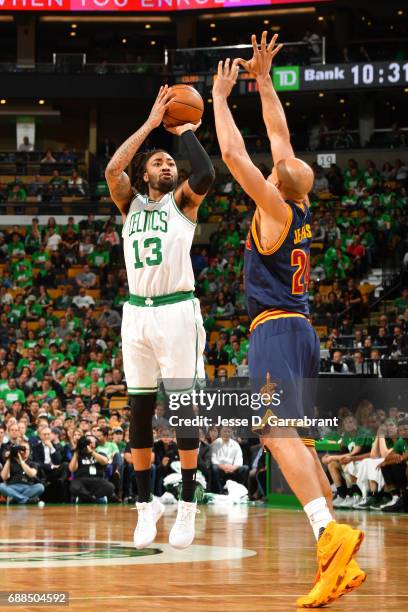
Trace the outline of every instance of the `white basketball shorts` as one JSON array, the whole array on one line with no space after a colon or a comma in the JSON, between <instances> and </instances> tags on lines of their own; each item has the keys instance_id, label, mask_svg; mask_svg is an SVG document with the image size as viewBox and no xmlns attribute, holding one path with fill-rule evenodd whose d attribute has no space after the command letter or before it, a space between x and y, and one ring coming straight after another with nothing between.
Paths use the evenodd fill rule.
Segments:
<instances>
[{"instance_id":1,"label":"white basketball shorts","mask_svg":"<svg viewBox=\"0 0 408 612\"><path fill-rule=\"evenodd\" d=\"M124 369L129 395L147 394L157 392L158 382L162 380L167 392L186 392L193 389L197 381L205 379L203 355L206 337L199 300L195 298L190 300L158 306L135 306L126 301L123 307L122 332L122 350Z\"/></svg>"}]
</instances>

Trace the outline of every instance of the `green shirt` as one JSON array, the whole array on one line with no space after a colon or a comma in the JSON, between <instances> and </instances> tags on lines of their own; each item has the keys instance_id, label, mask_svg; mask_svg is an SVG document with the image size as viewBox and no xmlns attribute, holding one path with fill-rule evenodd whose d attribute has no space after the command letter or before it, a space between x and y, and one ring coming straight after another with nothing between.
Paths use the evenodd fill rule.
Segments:
<instances>
[{"instance_id":1,"label":"green shirt","mask_svg":"<svg viewBox=\"0 0 408 612\"><path fill-rule=\"evenodd\" d=\"M12 257L17 255L21 253L25 255L25 249L24 244L20 241L15 243L14 242L10 243L7 248L9 256Z\"/></svg>"},{"instance_id":2,"label":"green shirt","mask_svg":"<svg viewBox=\"0 0 408 612\"><path fill-rule=\"evenodd\" d=\"M6 389L0 393L0 398L4 400L6 404L11 404L15 401L20 401L21 403L25 403L26 399L25 397L25 393L20 389L16 389L12 390L8 389Z\"/></svg>"},{"instance_id":3,"label":"green shirt","mask_svg":"<svg viewBox=\"0 0 408 612\"><path fill-rule=\"evenodd\" d=\"M399 438L395 443L393 449L396 453L401 454L401 455L408 451L408 439Z\"/></svg>"},{"instance_id":4,"label":"green shirt","mask_svg":"<svg viewBox=\"0 0 408 612\"><path fill-rule=\"evenodd\" d=\"M408 300L406 300L401 297L395 299L394 304L396 309L400 310L408 308Z\"/></svg>"},{"instance_id":5,"label":"green shirt","mask_svg":"<svg viewBox=\"0 0 408 612\"><path fill-rule=\"evenodd\" d=\"M41 389L42 390L36 391L33 393L34 397L37 397L46 393L46 397L52 399L53 399L58 396L57 395L56 392L52 389L50 389L47 391L46 392Z\"/></svg>"},{"instance_id":6,"label":"green shirt","mask_svg":"<svg viewBox=\"0 0 408 612\"><path fill-rule=\"evenodd\" d=\"M113 306L116 307L121 307L128 299L128 297L126 296L122 296L118 295L114 298L113 302Z\"/></svg>"},{"instance_id":7,"label":"green shirt","mask_svg":"<svg viewBox=\"0 0 408 612\"><path fill-rule=\"evenodd\" d=\"M5 390L7 390L9 389L8 382L7 380L0 380L0 393Z\"/></svg>"},{"instance_id":8,"label":"green shirt","mask_svg":"<svg viewBox=\"0 0 408 612\"><path fill-rule=\"evenodd\" d=\"M359 429L354 433L343 433L339 441L342 448L346 450L351 453L356 446L363 447L371 446L374 438L369 434L363 430Z\"/></svg>"},{"instance_id":9,"label":"green shirt","mask_svg":"<svg viewBox=\"0 0 408 612\"><path fill-rule=\"evenodd\" d=\"M110 257L109 252L105 251L100 252L102 251L97 252L95 251L89 255L88 258L89 264L94 267L101 267L109 264L110 262Z\"/></svg>"},{"instance_id":10,"label":"green shirt","mask_svg":"<svg viewBox=\"0 0 408 612\"><path fill-rule=\"evenodd\" d=\"M9 323L14 324L20 320L25 314L25 309L24 305L20 304L21 305L13 305L11 308L9 316Z\"/></svg>"},{"instance_id":11,"label":"green shirt","mask_svg":"<svg viewBox=\"0 0 408 612\"><path fill-rule=\"evenodd\" d=\"M38 266L50 260L50 257L48 252L47 251L41 252L42 251L38 251L34 253L33 252L32 259L33 266Z\"/></svg>"},{"instance_id":12,"label":"green shirt","mask_svg":"<svg viewBox=\"0 0 408 612\"><path fill-rule=\"evenodd\" d=\"M104 445L98 445L96 448L96 452L101 452L105 454L108 458L110 463L112 460L113 456L117 453L119 453L119 449L116 443L110 441L106 441Z\"/></svg>"},{"instance_id":13,"label":"green shirt","mask_svg":"<svg viewBox=\"0 0 408 612\"><path fill-rule=\"evenodd\" d=\"M75 390L80 394L84 388L89 388L92 381L90 376L87 376L82 379L79 379L76 384Z\"/></svg>"},{"instance_id":14,"label":"green shirt","mask_svg":"<svg viewBox=\"0 0 408 612\"><path fill-rule=\"evenodd\" d=\"M99 375L102 376L104 375L105 371L110 369L109 365L105 363L100 363L92 361L91 360L88 364L86 369L89 374L93 371L91 370L97 370Z\"/></svg>"}]
</instances>

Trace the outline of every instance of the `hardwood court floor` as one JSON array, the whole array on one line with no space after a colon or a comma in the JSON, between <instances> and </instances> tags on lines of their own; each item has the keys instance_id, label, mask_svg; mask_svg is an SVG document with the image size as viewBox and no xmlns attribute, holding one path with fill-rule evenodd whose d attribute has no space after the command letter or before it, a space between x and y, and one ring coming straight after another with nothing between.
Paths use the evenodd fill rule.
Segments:
<instances>
[{"instance_id":1,"label":"hardwood court floor","mask_svg":"<svg viewBox=\"0 0 408 612\"><path fill-rule=\"evenodd\" d=\"M315 544L307 521L301 511L240 506L228 507L202 507L197 518L197 537L194 546L186 551L174 551L165 545L175 514L175 508L168 508L164 517L160 520L157 541L147 555L138 556L131 544L136 514L129 506L106 506L17 507L0 507L0 591L70 591L70 608L51 605L46 607L20 606L17 610L122 611L132 610L197 611L286 611L295 610L296 596L308 592L315 574ZM368 573L368 580L359 590L333 603L330 609L350 612L374 610L378 612L408 609L408 516L349 511L341 514L344 519L365 531L366 539L357 558ZM1 611L11 607L0 606Z\"/></svg>"}]
</instances>

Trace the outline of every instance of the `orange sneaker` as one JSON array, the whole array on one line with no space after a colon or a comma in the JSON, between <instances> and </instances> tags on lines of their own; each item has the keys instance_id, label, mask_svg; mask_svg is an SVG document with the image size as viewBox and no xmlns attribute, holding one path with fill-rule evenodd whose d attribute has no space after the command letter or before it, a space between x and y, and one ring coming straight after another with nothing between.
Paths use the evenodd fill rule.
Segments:
<instances>
[{"instance_id":1,"label":"orange sneaker","mask_svg":"<svg viewBox=\"0 0 408 612\"><path fill-rule=\"evenodd\" d=\"M342 596L356 589L364 583L367 577L366 573L362 570L353 558L348 565L346 573L342 581L333 596L329 601L340 598ZM315 586L320 579L320 573L318 570L314 583Z\"/></svg>"},{"instance_id":2,"label":"orange sneaker","mask_svg":"<svg viewBox=\"0 0 408 612\"><path fill-rule=\"evenodd\" d=\"M346 592L346 587L345 580L349 564L352 558L357 552L365 535L361 531L354 529L347 525L339 524L332 520L327 526L317 543L317 554L319 566L319 578L308 595L298 598L296 606L308 608L320 607L337 598Z\"/></svg>"}]
</instances>

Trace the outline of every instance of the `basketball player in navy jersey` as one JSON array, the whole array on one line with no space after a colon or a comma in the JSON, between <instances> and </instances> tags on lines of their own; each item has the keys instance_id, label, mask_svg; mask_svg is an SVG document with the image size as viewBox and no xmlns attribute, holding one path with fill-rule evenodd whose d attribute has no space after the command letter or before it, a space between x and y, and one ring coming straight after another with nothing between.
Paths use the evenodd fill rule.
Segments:
<instances>
[{"instance_id":1,"label":"basketball player in navy jersey","mask_svg":"<svg viewBox=\"0 0 408 612\"><path fill-rule=\"evenodd\" d=\"M249 62L238 59L219 62L213 93L216 129L223 160L236 180L257 205L245 248L245 288L250 324L249 370L252 381L280 381L285 393L282 403L274 412L281 418L300 418L305 415L305 397L303 381L317 377L319 370L319 341L309 321L307 285L309 273L311 230L311 217L307 195L313 185L313 171L304 161L295 158L283 108L276 93L270 76L273 58L283 45L275 46L277 35L267 45L267 32L263 32L259 49L256 37L252 35L253 57ZM277 461L288 483L301 503L308 517L317 541L318 574L311 592L297 601L298 607L320 607L359 586L366 576L353 559L363 538L363 534L347 525L338 524L333 518L330 487L319 461L311 439L302 440L294 428L272 428L260 438ZM257 80L261 98L263 117L270 140L274 167L267 180L250 159L241 134L236 125L228 106L227 100L238 77L240 64Z\"/></svg>"}]
</instances>

